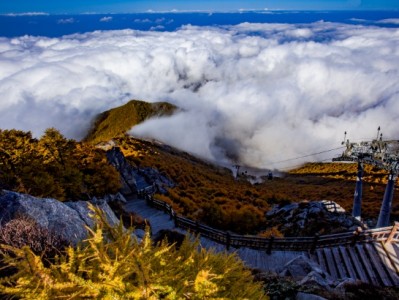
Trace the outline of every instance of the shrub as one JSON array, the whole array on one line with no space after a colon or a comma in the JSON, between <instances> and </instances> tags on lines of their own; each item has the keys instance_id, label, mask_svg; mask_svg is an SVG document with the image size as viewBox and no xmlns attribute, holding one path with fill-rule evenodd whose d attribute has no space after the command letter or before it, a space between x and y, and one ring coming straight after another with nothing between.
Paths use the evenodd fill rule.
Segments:
<instances>
[{"instance_id":1,"label":"shrub","mask_svg":"<svg viewBox=\"0 0 399 300\"><path fill-rule=\"evenodd\" d=\"M68 242L60 236L55 233L50 231L47 229L40 226L33 220L26 216L20 216L15 218L0 226L0 243L6 247L19 248L26 246L30 248L35 254L38 254L46 258L54 257L61 250L68 246Z\"/></svg>"},{"instance_id":2,"label":"shrub","mask_svg":"<svg viewBox=\"0 0 399 300\"><path fill-rule=\"evenodd\" d=\"M56 299L68 297L68 299L253 299L264 299L262 284L253 282L253 277L236 255L208 251L199 248L198 242L191 242L187 237L178 249L174 246L164 242L155 247L151 241L148 231L140 243L132 233L132 229L127 230L120 224L113 227L109 225L103 212L92 207L95 213L94 218L96 225L94 229L88 229L90 237L80 246L76 248L69 247L66 252L58 257L51 266L46 267L41 257L35 254L29 247L25 246L20 249L7 247L13 254L4 253L4 263L17 269L16 273L0 281L0 290L3 294L30 299Z\"/></svg>"}]
</instances>

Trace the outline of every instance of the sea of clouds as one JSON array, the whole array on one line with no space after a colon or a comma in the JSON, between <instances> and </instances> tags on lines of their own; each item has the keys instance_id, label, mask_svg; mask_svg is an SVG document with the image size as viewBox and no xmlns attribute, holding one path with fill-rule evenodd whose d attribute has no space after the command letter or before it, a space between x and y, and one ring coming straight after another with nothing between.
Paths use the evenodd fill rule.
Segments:
<instances>
[{"instance_id":1,"label":"sea of clouds","mask_svg":"<svg viewBox=\"0 0 399 300\"><path fill-rule=\"evenodd\" d=\"M255 167L272 168L289 167L305 161L331 158L337 151L281 163L276 162L339 147L345 130L351 140L374 139L380 125L386 138L399 139L399 29L394 29L318 22L306 25L268 24L244 24L226 27L200 27L186 26L174 32L158 32L125 30L85 33L56 38L36 37L0 38L0 129L16 128L31 131L38 137L46 127L56 127L69 137L79 139L83 137L97 113L125 103L130 99L140 99L152 102L168 101L181 107L182 111L171 117L150 120L132 129L131 133L136 136L156 139L211 160L227 163L235 162Z\"/></svg>"}]
</instances>

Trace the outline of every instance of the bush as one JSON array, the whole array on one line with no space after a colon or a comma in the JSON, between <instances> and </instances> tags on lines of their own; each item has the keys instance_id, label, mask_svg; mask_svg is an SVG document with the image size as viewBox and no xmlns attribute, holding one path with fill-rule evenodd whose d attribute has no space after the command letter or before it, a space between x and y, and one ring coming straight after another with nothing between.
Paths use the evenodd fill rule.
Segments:
<instances>
[{"instance_id":1,"label":"bush","mask_svg":"<svg viewBox=\"0 0 399 300\"><path fill-rule=\"evenodd\" d=\"M12 250L12 254L4 253L4 263L17 269L16 273L0 281L0 292L7 295L29 299L55 299L68 297L68 299L253 299L265 299L261 283L255 283L251 274L236 255L208 251L199 248L198 242L191 242L187 237L178 249L174 246L164 242L157 246L153 245L148 232L140 243L132 233L132 229L126 230L121 224L111 227L103 213L99 209L91 207L95 212L94 218L96 225L94 229L88 229L90 237L80 246L76 248L70 247L54 261L52 265L46 267L41 257L25 246L20 249L7 247Z\"/></svg>"},{"instance_id":2,"label":"bush","mask_svg":"<svg viewBox=\"0 0 399 300\"><path fill-rule=\"evenodd\" d=\"M45 228L41 227L33 220L26 216L20 216L2 225L0 228L0 243L6 248L10 247L15 248L22 248L26 246L30 248L33 252L46 258L54 257L61 250L68 246L68 242L60 236L52 232Z\"/></svg>"}]
</instances>

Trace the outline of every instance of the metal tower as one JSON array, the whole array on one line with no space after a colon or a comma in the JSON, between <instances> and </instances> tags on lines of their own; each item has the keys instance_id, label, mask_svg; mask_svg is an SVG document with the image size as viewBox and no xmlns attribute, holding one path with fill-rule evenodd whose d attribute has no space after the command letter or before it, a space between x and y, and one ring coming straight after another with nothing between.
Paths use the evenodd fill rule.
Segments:
<instances>
[{"instance_id":1,"label":"metal tower","mask_svg":"<svg viewBox=\"0 0 399 300\"><path fill-rule=\"evenodd\" d=\"M332 159L335 161L358 161L358 173L356 187L354 197L354 202L352 215L360 220L361 212L362 180L363 170L363 163L369 164L388 171L389 172L388 183L385 192L377 224L377 228L380 227L388 226L393 196L395 182L399 171L399 141L397 140L383 141L380 132L380 127L378 127L377 139L358 143L350 143L349 140L342 143L346 145L346 149L340 157Z\"/></svg>"}]
</instances>

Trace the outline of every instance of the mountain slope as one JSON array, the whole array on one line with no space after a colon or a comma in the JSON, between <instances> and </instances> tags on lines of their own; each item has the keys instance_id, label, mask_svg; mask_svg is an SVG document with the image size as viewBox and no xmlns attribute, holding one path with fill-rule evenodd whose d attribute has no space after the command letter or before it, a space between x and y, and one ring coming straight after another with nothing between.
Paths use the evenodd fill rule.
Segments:
<instances>
[{"instance_id":1,"label":"mountain slope","mask_svg":"<svg viewBox=\"0 0 399 300\"><path fill-rule=\"evenodd\" d=\"M107 141L129 130L134 126L154 116L169 116L178 108L170 103L163 102L150 103L138 100L132 100L127 103L119 107L114 108L99 114L95 120L91 129L85 138L84 141L96 144L103 141Z\"/></svg>"},{"instance_id":2,"label":"mountain slope","mask_svg":"<svg viewBox=\"0 0 399 300\"><path fill-rule=\"evenodd\" d=\"M315 201L325 199L334 201L344 207L347 211L351 213L356 180L356 164L312 164L274 178L254 185L250 184L251 175L241 174L239 178L235 179L230 170L207 163L186 153L169 146L155 142L145 141L125 136L114 139L129 161L142 168L149 167L154 168L172 180L177 185L169 189L167 194L163 195L159 194L155 197L170 204L177 212L187 217L200 221L217 228L242 233L255 233L265 229L265 221L264 214L276 204L284 205L290 202L300 202L304 200ZM369 219L377 219L385 188L385 184L378 179L384 174L367 167L366 172L370 179L363 183L363 194L362 217ZM399 196L395 190L392 212L392 220L399 220L399 206L396 201ZM323 233L330 233L335 232L336 228L323 228Z\"/></svg>"}]
</instances>

